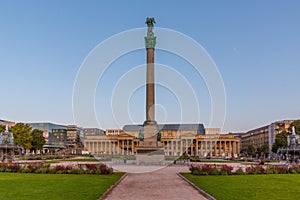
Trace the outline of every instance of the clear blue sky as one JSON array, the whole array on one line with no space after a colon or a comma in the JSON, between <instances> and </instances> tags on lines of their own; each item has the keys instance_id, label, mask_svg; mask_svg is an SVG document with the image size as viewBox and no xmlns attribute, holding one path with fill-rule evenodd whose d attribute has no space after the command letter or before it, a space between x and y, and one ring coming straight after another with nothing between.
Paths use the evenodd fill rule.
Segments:
<instances>
[{"instance_id":1,"label":"clear blue sky","mask_svg":"<svg viewBox=\"0 0 300 200\"><path fill-rule=\"evenodd\" d=\"M77 1L73 0L31 1L0 0L0 51L1 91L0 118L15 121L30 122L47 121L63 124L73 124L72 105L72 91L77 72L84 59L94 47L109 37L120 32L135 28L145 27L144 21L147 16L154 16L159 27L174 29L191 37L205 48L216 64L222 76L226 91L227 101L227 113L223 131L245 131L277 120L300 118L299 94L300 78L300 1L276 1L270 0L258 1L173 1ZM128 65L126 70L145 63L145 51L140 51L128 55L118 61L104 79L107 87L107 93L124 72L116 67ZM206 125L209 118L209 95L203 82L199 76L199 86L196 81L190 80L193 88L197 91L197 97L202 100L199 106L202 111L200 120ZM102 97L110 95L96 93L96 100L97 115L103 122L101 128L117 128L112 118L109 106ZM144 88L140 88L133 96L129 108L135 122L143 123L144 119ZM167 65L185 73L189 80L189 67L184 68L186 63L178 58L161 51L156 51L156 62ZM168 92L158 89L156 93L161 94L166 98L157 97L160 104L165 104L166 110L176 110L177 104ZM176 122L176 118L172 118L167 122Z\"/></svg>"}]
</instances>

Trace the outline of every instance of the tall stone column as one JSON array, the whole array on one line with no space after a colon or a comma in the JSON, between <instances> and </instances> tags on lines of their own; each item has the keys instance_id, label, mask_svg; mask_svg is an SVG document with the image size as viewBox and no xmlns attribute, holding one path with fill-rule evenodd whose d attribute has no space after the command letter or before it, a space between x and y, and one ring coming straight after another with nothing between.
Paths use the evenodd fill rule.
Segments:
<instances>
[{"instance_id":1,"label":"tall stone column","mask_svg":"<svg viewBox=\"0 0 300 200\"><path fill-rule=\"evenodd\" d=\"M146 91L146 121L149 122L155 121L155 95L154 76L154 48L147 48L147 64Z\"/></svg>"},{"instance_id":2,"label":"tall stone column","mask_svg":"<svg viewBox=\"0 0 300 200\"><path fill-rule=\"evenodd\" d=\"M155 120L155 89L154 60L154 53L156 42L156 38L154 35L153 31L153 27L155 22L154 18L147 18L146 23L148 27L147 35L145 38L145 46L147 53L147 59L146 80L146 119L144 123L144 146L149 146L155 147L158 145L157 142L157 124Z\"/></svg>"},{"instance_id":3,"label":"tall stone column","mask_svg":"<svg viewBox=\"0 0 300 200\"><path fill-rule=\"evenodd\" d=\"M145 46L147 53L147 58L146 81L146 119L143 125L143 131L139 131L139 145L137 149L136 162L139 165L143 163L162 163L164 160L164 156L165 152L161 142L161 133L158 129L157 124L155 120L155 76L154 69L155 71L154 60L154 53L156 42L156 38L153 32L153 27L155 22L154 18L148 18L146 19L146 23L148 27L147 35L145 38Z\"/></svg>"},{"instance_id":4,"label":"tall stone column","mask_svg":"<svg viewBox=\"0 0 300 200\"><path fill-rule=\"evenodd\" d=\"M146 21L148 28L147 36L145 38L145 45L147 53L147 61L146 90L146 122L155 122L155 87L154 82L155 84L154 71L154 51L156 43L156 38L152 30L155 22L153 17L153 20L148 20Z\"/></svg>"}]
</instances>

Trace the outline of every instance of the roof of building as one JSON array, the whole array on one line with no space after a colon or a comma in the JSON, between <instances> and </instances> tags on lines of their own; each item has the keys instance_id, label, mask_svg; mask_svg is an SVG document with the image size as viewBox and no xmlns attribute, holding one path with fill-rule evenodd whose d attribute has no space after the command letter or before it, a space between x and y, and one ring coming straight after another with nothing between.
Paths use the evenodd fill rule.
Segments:
<instances>
[{"instance_id":1,"label":"roof of building","mask_svg":"<svg viewBox=\"0 0 300 200\"><path fill-rule=\"evenodd\" d=\"M176 130L174 131L183 130L196 130L197 132L197 134L205 134L205 132L204 125L202 124L158 124L158 130ZM123 128L124 131L141 131L144 129L143 126L144 125L125 125Z\"/></svg>"},{"instance_id":2,"label":"roof of building","mask_svg":"<svg viewBox=\"0 0 300 200\"><path fill-rule=\"evenodd\" d=\"M32 123L25 123L27 124L33 128L34 129L47 130L51 131L53 129L67 129L67 126L63 125L56 124L48 122L34 122Z\"/></svg>"}]
</instances>

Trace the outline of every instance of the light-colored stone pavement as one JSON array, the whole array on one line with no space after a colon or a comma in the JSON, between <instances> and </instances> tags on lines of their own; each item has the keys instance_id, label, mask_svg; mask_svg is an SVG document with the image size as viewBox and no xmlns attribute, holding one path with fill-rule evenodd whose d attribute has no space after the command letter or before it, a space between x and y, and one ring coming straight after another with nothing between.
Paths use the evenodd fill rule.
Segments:
<instances>
[{"instance_id":1,"label":"light-colored stone pavement","mask_svg":"<svg viewBox=\"0 0 300 200\"><path fill-rule=\"evenodd\" d=\"M145 173L129 173L108 195L105 199L110 200L121 200L119 199L128 200L165 200L169 199L176 200L195 200L195 199L199 200L206 199L198 191L183 180L176 174L179 172L188 172L188 166L170 166L153 172Z\"/></svg>"}]
</instances>

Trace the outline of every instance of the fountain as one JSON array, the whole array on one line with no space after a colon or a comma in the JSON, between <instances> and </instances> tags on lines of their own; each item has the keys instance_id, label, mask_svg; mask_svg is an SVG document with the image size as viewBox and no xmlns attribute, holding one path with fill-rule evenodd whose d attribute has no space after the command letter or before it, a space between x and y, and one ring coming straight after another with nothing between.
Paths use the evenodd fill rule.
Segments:
<instances>
[{"instance_id":1,"label":"fountain","mask_svg":"<svg viewBox=\"0 0 300 200\"><path fill-rule=\"evenodd\" d=\"M292 134L287 136L287 142L288 144L286 148L279 148L277 152L277 154L281 155L281 157L285 156L285 160L286 160L292 163L297 163L299 162L300 150L300 135L296 135L295 128L293 125L292 130Z\"/></svg>"},{"instance_id":2,"label":"fountain","mask_svg":"<svg viewBox=\"0 0 300 200\"><path fill-rule=\"evenodd\" d=\"M8 162L12 162L14 158L15 153L14 155L16 149L19 149L19 147L14 144L14 140L13 133L8 131L8 125L6 125L6 129L4 132L0 133L0 161L3 162L7 163Z\"/></svg>"}]
</instances>

